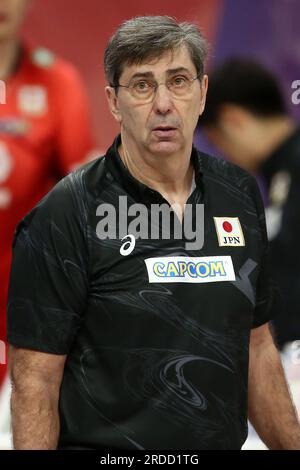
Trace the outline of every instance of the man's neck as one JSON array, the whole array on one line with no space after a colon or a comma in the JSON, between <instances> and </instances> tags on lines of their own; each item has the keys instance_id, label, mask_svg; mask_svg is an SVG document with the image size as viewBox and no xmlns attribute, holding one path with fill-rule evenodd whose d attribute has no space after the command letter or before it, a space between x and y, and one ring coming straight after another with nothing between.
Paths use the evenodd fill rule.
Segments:
<instances>
[{"instance_id":1,"label":"man's neck","mask_svg":"<svg viewBox=\"0 0 300 470\"><path fill-rule=\"evenodd\" d=\"M120 147L120 155L125 166L134 178L162 194L167 194L180 197L184 192L189 191L192 183L193 171L193 167L191 163L191 148L186 151L179 154L167 155L162 155L161 158L157 155L145 152L142 156L130 146L122 136L122 143Z\"/></svg>"},{"instance_id":2,"label":"man's neck","mask_svg":"<svg viewBox=\"0 0 300 470\"><path fill-rule=\"evenodd\" d=\"M122 143L119 149L120 156L124 164L132 176L139 181L158 192L173 206L179 218L182 219L185 204L190 194L193 178L194 169L191 160L191 148L184 152L160 157L146 152L142 156L129 145L123 135L122 137Z\"/></svg>"},{"instance_id":3,"label":"man's neck","mask_svg":"<svg viewBox=\"0 0 300 470\"><path fill-rule=\"evenodd\" d=\"M0 41L0 79L5 80L9 78L13 70L14 65L16 61L18 52L19 52L19 48L20 44L18 39L12 38L13 39L8 39Z\"/></svg>"}]
</instances>

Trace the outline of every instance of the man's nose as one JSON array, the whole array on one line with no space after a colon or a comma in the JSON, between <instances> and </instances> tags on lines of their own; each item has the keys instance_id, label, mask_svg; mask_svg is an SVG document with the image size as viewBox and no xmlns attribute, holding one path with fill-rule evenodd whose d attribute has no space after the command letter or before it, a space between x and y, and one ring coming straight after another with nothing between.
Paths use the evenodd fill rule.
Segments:
<instances>
[{"instance_id":1,"label":"man's nose","mask_svg":"<svg viewBox=\"0 0 300 470\"><path fill-rule=\"evenodd\" d=\"M166 85L166 84L163 83L158 85L156 91L153 102L153 106L156 113L161 114L165 114L169 113L172 109L173 105L173 102L171 94L169 90Z\"/></svg>"}]
</instances>

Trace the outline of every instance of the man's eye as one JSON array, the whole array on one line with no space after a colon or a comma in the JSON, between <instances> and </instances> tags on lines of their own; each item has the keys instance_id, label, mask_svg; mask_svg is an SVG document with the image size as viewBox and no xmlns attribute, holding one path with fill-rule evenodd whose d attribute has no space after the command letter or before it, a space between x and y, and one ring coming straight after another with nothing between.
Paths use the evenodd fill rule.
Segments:
<instances>
[{"instance_id":1,"label":"man's eye","mask_svg":"<svg viewBox=\"0 0 300 470\"><path fill-rule=\"evenodd\" d=\"M180 87L185 85L188 81L187 77L183 76L176 76L178 77L174 77L171 81L172 85L176 87Z\"/></svg>"},{"instance_id":2,"label":"man's eye","mask_svg":"<svg viewBox=\"0 0 300 470\"><path fill-rule=\"evenodd\" d=\"M139 80L141 81L136 82L133 84L133 88L137 91L141 92L144 91L148 91L151 87L151 83L147 81L143 80Z\"/></svg>"}]
</instances>

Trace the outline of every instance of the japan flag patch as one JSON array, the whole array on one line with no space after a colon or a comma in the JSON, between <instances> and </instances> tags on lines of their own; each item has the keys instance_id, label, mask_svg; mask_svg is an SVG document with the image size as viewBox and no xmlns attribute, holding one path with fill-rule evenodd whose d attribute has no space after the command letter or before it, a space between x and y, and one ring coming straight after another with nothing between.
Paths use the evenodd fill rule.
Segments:
<instances>
[{"instance_id":1,"label":"japan flag patch","mask_svg":"<svg viewBox=\"0 0 300 470\"><path fill-rule=\"evenodd\" d=\"M214 221L218 238L219 246L233 246L237 247L241 246L245 246L245 242L243 233L241 225L238 217L214 217Z\"/></svg>"}]
</instances>

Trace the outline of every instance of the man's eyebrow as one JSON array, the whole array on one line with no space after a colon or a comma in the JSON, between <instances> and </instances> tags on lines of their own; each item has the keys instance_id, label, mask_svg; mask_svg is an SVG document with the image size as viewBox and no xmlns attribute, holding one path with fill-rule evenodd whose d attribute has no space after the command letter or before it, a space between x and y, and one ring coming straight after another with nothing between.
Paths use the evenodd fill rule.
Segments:
<instances>
[{"instance_id":1,"label":"man's eyebrow","mask_svg":"<svg viewBox=\"0 0 300 470\"><path fill-rule=\"evenodd\" d=\"M174 69L171 69L167 70L167 74L169 75L173 75L173 74L186 72L190 74L191 74L191 71L185 67L178 67Z\"/></svg>"},{"instance_id":2,"label":"man's eyebrow","mask_svg":"<svg viewBox=\"0 0 300 470\"><path fill-rule=\"evenodd\" d=\"M154 75L152 71L147 71L143 72L136 72L130 79L130 80L138 78L154 78ZM191 71L188 69L184 67L176 67L178 68L170 69L169 69L166 71L167 75L173 75L177 73L183 73L183 72L191 74Z\"/></svg>"},{"instance_id":3,"label":"man's eyebrow","mask_svg":"<svg viewBox=\"0 0 300 470\"><path fill-rule=\"evenodd\" d=\"M149 78L153 78L154 76L153 72L147 71L143 72L138 72L133 75L130 79L131 80L137 78L142 78L144 77Z\"/></svg>"}]
</instances>

